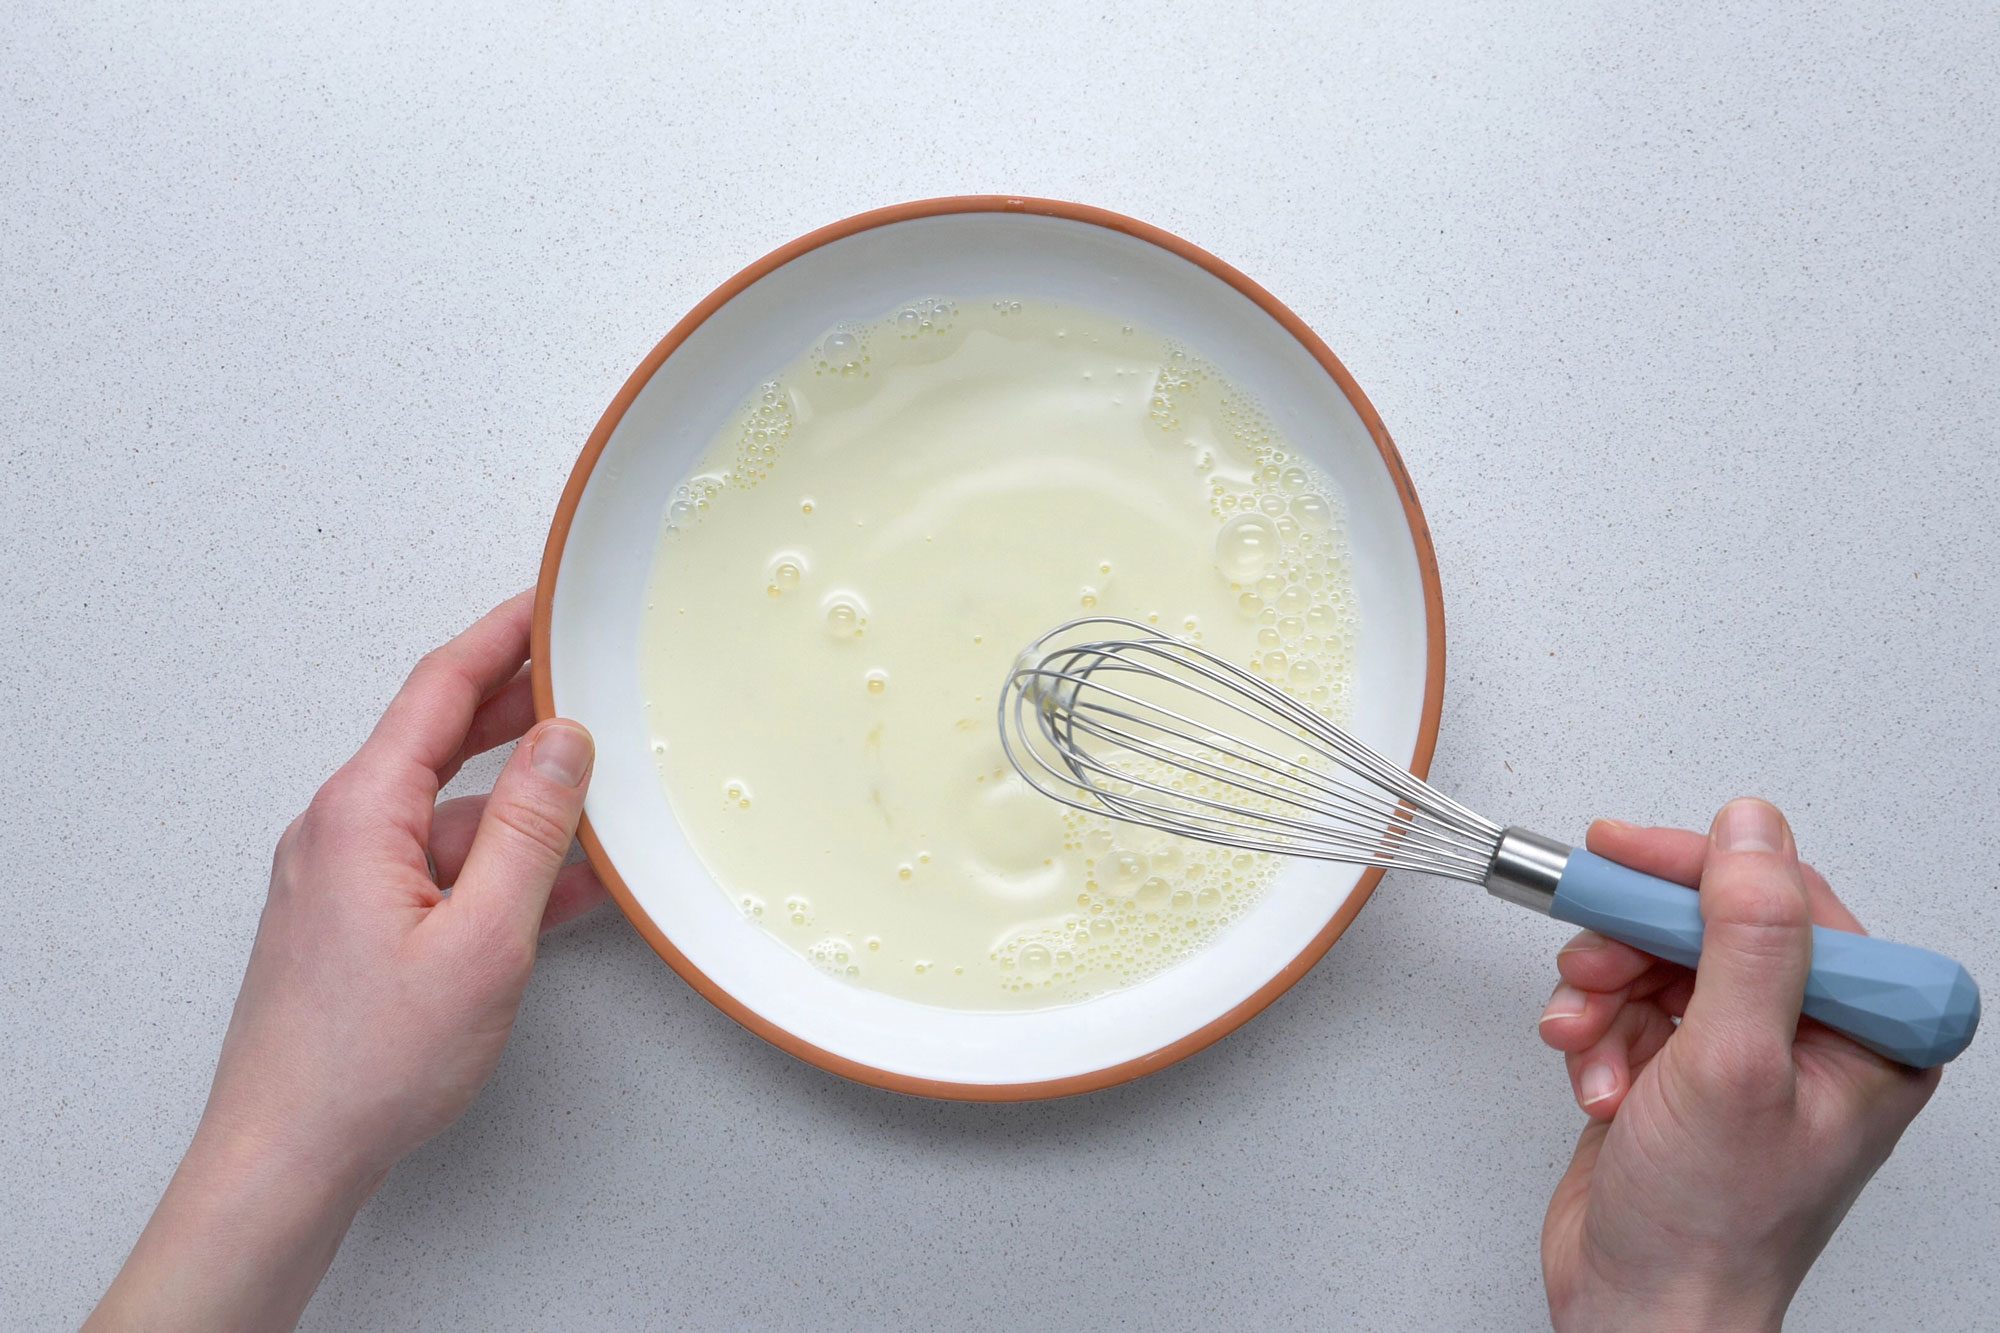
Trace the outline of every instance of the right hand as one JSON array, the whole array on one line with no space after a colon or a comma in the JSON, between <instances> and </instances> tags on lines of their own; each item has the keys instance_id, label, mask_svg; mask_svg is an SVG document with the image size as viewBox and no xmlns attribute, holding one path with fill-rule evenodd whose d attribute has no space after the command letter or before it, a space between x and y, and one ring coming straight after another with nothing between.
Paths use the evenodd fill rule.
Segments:
<instances>
[{"instance_id":1,"label":"right hand","mask_svg":"<svg viewBox=\"0 0 2000 1333\"><path fill-rule=\"evenodd\" d=\"M1565 1053L1574 1096L1590 1119L1549 1208L1542 1239L1545 1284L1557 1328L1776 1328L1800 1282L1861 1190L1938 1085L1941 1070L1914 1071L1878 1056L1800 1013L1812 951L1810 925L1861 933L1862 927L1816 871L1800 862L1787 822L1769 803L1745 797L1723 807L1709 834L1599 822L1586 839L1589 850L1640 871L1699 889L1705 935L1698 974L1586 931L1558 954L1559 984L1539 1024L1544 1042Z\"/></svg>"}]
</instances>

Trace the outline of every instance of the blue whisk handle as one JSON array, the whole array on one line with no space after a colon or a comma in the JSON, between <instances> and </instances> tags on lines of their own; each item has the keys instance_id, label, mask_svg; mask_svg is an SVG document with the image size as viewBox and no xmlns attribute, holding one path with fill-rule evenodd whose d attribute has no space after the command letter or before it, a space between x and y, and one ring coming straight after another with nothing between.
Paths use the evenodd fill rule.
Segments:
<instances>
[{"instance_id":1,"label":"blue whisk handle","mask_svg":"<svg viewBox=\"0 0 2000 1333\"><path fill-rule=\"evenodd\" d=\"M1887 1058L1920 1069L1942 1064L1962 1053L1976 1032L1980 1009L1978 986L1958 962L1929 950L1816 926L1813 930L1813 959L1803 1002L1804 1013ZM1550 915L1685 966L1697 967L1704 937L1697 892L1635 871L1578 848L1570 852L1547 908Z\"/></svg>"}]
</instances>

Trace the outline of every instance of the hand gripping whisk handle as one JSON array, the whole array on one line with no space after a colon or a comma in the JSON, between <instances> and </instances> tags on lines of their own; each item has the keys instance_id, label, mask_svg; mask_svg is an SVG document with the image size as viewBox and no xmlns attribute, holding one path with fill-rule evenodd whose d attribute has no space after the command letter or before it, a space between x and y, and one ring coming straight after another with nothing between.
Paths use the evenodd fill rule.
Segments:
<instances>
[{"instance_id":1,"label":"hand gripping whisk handle","mask_svg":"<svg viewBox=\"0 0 2000 1333\"><path fill-rule=\"evenodd\" d=\"M1961 1054L1973 1037L1981 1011L1978 988L1962 965L1937 953L1900 943L1814 926L1812 962L1802 1012L1885 1057L1919 1069L1940 1065ZM1688 967L1696 967L1704 938L1697 892L1518 828L1504 832L1485 884L1494 894Z\"/></svg>"}]
</instances>

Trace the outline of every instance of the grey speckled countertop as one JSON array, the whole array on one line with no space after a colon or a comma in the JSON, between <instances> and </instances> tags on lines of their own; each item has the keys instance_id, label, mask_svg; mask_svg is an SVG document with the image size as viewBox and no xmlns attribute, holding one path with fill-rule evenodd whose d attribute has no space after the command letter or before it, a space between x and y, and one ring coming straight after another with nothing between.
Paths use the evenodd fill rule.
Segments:
<instances>
[{"instance_id":1,"label":"grey speckled countertop","mask_svg":"<svg viewBox=\"0 0 2000 1333\"><path fill-rule=\"evenodd\" d=\"M1560 833L1598 813L1696 823L1733 792L1767 793L1872 928L1952 952L2000 986L2000 564L2000 20L1986 3L1802 5L1755 21L1685 5L1056 5L815 2L633 18L628 6L27 4L0 32L0 851L7 900L0 940L0 1325L50 1328L81 1317L135 1235L197 1117L280 827L361 736L415 655L533 576L553 501L583 437L628 370L688 306L743 262L817 224L888 200L989 189L1079 198L1151 219L1228 258L1288 300L1346 360L1398 439L1436 531L1451 635L1439 781L1477 807ZM1533 1030L1563 930L1454 888L1392 877L1323 966L1243 1032L1170 1072L1085 1100L999 1109L920 1103L842 1083L762 1045L691 993L613 912L551 937L500 1074L468 1118L395 1173L361 1217L305 1321L313 1329L904 1325L1530 1327L1543 1319L1535 1236L1580 1118ZM1999 1036L1970 1052L1855 1209L1797 1301L1802 1328L1993 1327Z\"/></svg>"}]
</instances>

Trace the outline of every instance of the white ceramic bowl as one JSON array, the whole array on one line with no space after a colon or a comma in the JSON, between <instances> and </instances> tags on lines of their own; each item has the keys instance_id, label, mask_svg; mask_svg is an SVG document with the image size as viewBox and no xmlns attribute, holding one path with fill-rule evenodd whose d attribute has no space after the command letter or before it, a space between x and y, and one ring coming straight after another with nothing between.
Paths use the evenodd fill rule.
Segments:
<instances>
[{"instance_id":1,"label":"white ceramic bowl","mask_svg":"<svg viewBox=\"0 0 2000 1333\"><path fill-rule=\"evenodd\" d=\"M689 313L632 375L592 434L563 495L544 556L535 620L534 681L539 715L577 718L594 732L599 751L581 839L622 909L668 963L712 1001L759 1035L828 1070L899 1091L971 1099L1015 1099L1090 1091L1163 1067L1238 1027L1314 964L1363 904L1380 874L1309 862L1290 865L1255 907L1197 955L1133 987L1080 1004L1046 1011L975 1013L915 1004L829 978L742 916L688 845L654 771L638 680L640 612L664 508L696 457L756 384L839 321L872 316L914 296L1049 298L1130 317L1190 346L1258 399L1284 434L1337 480L1345 497L1359 618L1353 730L1421 775L1430 760L1442 695L1443 621L1435 564L1420 507L1388 435L1360 390L1318 338L1269 294L1208 254L1141 222L1078 205L1001 196L928 200L867 213L806 236L741 272Z\"/></svg>"}]
</instances>

